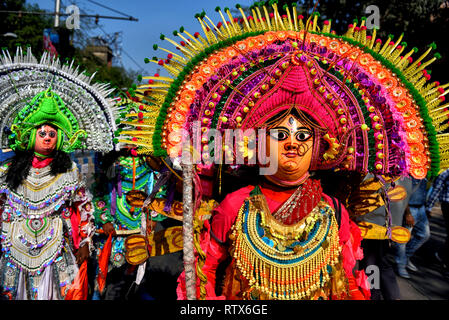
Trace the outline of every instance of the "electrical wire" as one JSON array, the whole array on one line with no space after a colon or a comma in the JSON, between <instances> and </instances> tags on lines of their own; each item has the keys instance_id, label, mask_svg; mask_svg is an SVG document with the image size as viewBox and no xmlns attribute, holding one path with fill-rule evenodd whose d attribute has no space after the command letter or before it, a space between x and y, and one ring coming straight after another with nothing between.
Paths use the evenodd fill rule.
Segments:
<instances>
[{"instance_id":1,"label":"electrical wire","mask_svg":"<svg viewBox=\"0 0 449 320\"><path fill-rule=\"evenodd\" d=\"M129 15L112 8L106 6L95 1L91 0L85 0L92 3L109 10L122 15L129 18L133 18L133 17Z\"/></svg>"}]
</instances>

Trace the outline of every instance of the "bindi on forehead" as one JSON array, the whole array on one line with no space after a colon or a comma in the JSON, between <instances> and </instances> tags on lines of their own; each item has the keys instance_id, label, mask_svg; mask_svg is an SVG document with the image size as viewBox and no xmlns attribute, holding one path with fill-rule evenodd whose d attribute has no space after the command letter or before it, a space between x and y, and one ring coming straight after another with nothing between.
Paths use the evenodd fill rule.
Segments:
<instances>
[{"instance_id":1,"label":"bindi on forehead","mask_svg":"<svg viewBox=\"0 0 449 320\"><path fill-rule=\"evenodd\" d=\"M298 127L298 122L293 116L289 116L287 123L288 128L292 130L292 131L296 131Z\"/></svg>"}]
</instances>

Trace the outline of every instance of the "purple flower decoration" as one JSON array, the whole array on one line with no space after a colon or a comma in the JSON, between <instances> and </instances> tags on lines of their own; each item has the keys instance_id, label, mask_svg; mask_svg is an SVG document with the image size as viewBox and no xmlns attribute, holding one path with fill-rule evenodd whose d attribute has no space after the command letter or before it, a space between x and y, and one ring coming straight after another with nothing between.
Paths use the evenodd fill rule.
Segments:
<instances>
[{"instance_id":1,"label":"purple flower decoration","mask_svg":"<svg viewBox=\"0 0 449 320\"><path fill-rule=\"evenodd\" d=\"M101 209L105 207L106 205L106 203L102 200L98 200L96 204L99 209Z\"/></svg>"}]
</instances>

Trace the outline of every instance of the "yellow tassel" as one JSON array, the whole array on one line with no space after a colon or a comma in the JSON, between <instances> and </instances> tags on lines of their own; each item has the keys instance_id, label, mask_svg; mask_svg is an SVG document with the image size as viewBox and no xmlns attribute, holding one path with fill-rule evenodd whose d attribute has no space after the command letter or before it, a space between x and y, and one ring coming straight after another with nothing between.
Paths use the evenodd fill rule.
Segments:
<instances>
[{"instance_id":1,"label":"yellow tassel","mask_svg":"<svg viewBox=\"0 0 449 320\"><path fill-rule=\"evenodd\" d=\"M444 85L440 85L439 87L435 87L427 92L426 97L425 96L426 100L428 95L429 96L434 94L438 94L439 96L439 92L437 92L439 88L440 88L444 89L449 87L449 83L448 83Z\"/></svg>"},{"instance_id":2,"label":"yellow tassel","mask_svg":"<svg viewBox=\"0 0 449 320\"><path fill-rule=\"evenodd\" d=\"M249 22L251 29L256 31L257 30L259 29L257 28L256 23L254 17L252 18L254 19L249 19Z\"/></svg>"},{"instance_id":3,"label":"yellow tassel","mask_svg":"<svg viewBox=\"0 0 449 320\"><path fill-rule=\"evenodd\" d=\"M404 67L403 63L404 64L406 61L408 64L408 58L415 52L413 49L411 50L404 56L403 57L398 63L396 66L398 68L403 69Z\"/></svg>"},{"instance_id":4,"label":"yellow tassel","mask_svg":"<svg viewBox=\"0 0 449 320\"><path fill-rule=\"evenodd\" d=\"M418 73L413 76L409 76L408 81L412 83L413 84L414 84L418 81L423 77L423 74L422 73Z\"/></svg>"},{"instance_id":5,"label":"yellow tassel","mask_svg":"<svg viewBox=\"0 0 449 320\"><path fill-rule=\"evenodd\" d=\"M163 67L170 73L177 76L183 69L183 66L177 65L175 64L177 63L173 63L171 67L170 65L166 64L165 63Z\"/></svg>"},{"instance_id":6,"label":"yellow tassel","mask_svg":"<svg viewBox=\"0 0 449 320\"><path fill-rule=\"evenodd\" d=\"M396 48L402 40L403 38L403 34L401 34L397 41L395 43L392 47L393 48L387 49L387 51L386 55L387 57L391 55Z\"/></svg>"},{"instance_id":7,"label":"yellow tassel","mask_svg":"<svg viewBox=\"0 0 449 320\"><path fill-rule=\"evenodd\" d=\"M439 114L432 116L432 118L433 122L437 123L441 122L441 119L445 120L449 117L447 117L449 113L449 110L446 109L445 111L439 113ZM440 109L439 107L438 109Z\"/></svg>"},{"instance_id":8,"label":"yellow tassel","mask_svg":"<svg viewBox=\"0 0 449 320\"><path fill-rule=\"evenodd\" d=\"M436 136L437 140L443 144L449 144L449 133L445 133L443 134L439 134ZM446 152L449 151L449 150L445 150Z\"/></svg>"},{"instance_id":9,"label":"yellow tassel","mask_svg":"<svg viewBox=\"0 0 449 320\"><path fill-rule=\"evenodd\" d=\"M180 33L178 31L177 36L178 36L182 39L183 39L186 44L187 45L196 53L198 53L202 51L201 48L201 44L200 47L198 47L191 41L190 41L186 38Z\"/></svg>"},{"instance_id":10,"label":"yellow tassel","mask_svg":"<svg viewBox=\"0 0 449 320\"><path fill-rule=\"evenodd\" d=\"M406 70L404 70L403 74L406 76L414 70L418 64L420 62L429 54L432 49L430 46L427 51L420 56L417 60L413 62L413 64L409 66Z\"/></svg>"},{"instance_id":11,"label":"yellow tassel","mask_svg":"<svg viewBox=\"0 0 449 320\"><path fill-rule=\"evenodd\" d=\"M424 70L424 69L438 59L434 57L434 58L431 59L424 63L420 66L419 67L413 75L416 73L421 71Z\"/></svg>"},{"instance_id":12,"label":"yellow tassel","mask_svg":"<svg viewBox=\"0 0 449 320\"><path fill-rule=\"evenodd\" d=\"M312 27L311 23L312 19L312 17L309 17L306 21L305 27L306 31L311 31Z\"/></svg>"},{"instance_id":13,"label":"yellow tassel","mask_svg":"<svg viewBox=\"0 0 449 320\"><path fill-rule=\"evenodd\" d=\"M203 21L198 17L197 19L200 24L204 34L205 34L208 44L209 45L213 44L212 40L210 39L206 28L203 23Z\"/></svg>"},{"instance_id":14,"label":"yellow tassel","mask_svg":"<svg viewBox=\"0 0 449 320\"><path fill-rule=\"evenodd\" d=\"M256 10L257 12L258 18L261 24L263 30L268 29L266 25L265 26L265 21L263 21L262 16L262 14L258 6L256 6Z\"/></svg>"},{"instance_id":15,"label":"yellow tassel","mask_svg":"<svg viewBox=\"0 0 449 320\"><path fill-rule=\"evenodd\" d=\"M385 52L388 47L390 42L391 42L391 38L388 38L387 41L386 40L382 48L379 52L379 54L384 55Z\"/></svg>"},{"instance_id":16,"label":"yellow tassel","mask_svg":"<svg viewBox=\"0 0 449 320\"><path fill-rule=\"evenodd\" d=\"M421 91L427 80L424 76L423 78L418 81L415 85L415 89L418 90L419 93Z\"/></svg>"},{"instance_id":17,"label":"yellow tassel","mask_svg":"<svg viewBox=\"0 0 449 320\"><path fill-rule=\"evenodd\" d=\"M246 17L246 15L241 7L240 6L239 10L241 14L248 32L249 32L253 31L250 26Z\"/></svg>"},{"instance_id":18,"label":"yellow tassel","mask_svg":"<svg viewBox=\"0 0 449 320\"><path fill-rule=\"evenodd\" d=\"M156 80L165 81L170 82L170 83L174 81L172 78L167 77L163 77L159 76L161 77L148 76L144 76L143 78L142 76L142 79L151 80L149 79Z\"/></svg>"},{"instance_id":19,"label":"yellow tassel","mask_svg":"<svg viewBox=\"0 0 449 320\"><path fill-rule=\"evenodd\" d=\"M211 30L215 30L215 31L220 39L225 39L225 37L221 31L216 26L210 18L206 15L205 16L205 17L210 23L212 27Z\"/></svg>"},{"instance_id":20,"label":"yellow tassel","mask_svg":"<svg viewBox=\"0 0 449 320\"><path fill-rule=\"evenodd\" d=\"M280 30L286 30L286 29L283 22L278 10L277 4L276 3L272 5L272 6L274 10L274 17L276 22L277 20L277 29Z\"/></svg>"},{"instance_id":21,"label":"yellow tassel","mask_svg":"<svg viewBox=\"0 0 449 320\"><path fill-rule=\"evenodd\" d=\"M436 87L436 86L435 82L431 82L429 83L428 81L427 85L420 90L420 94L425 98L426 98L427 94Z\"/></svg>"},{"instance_id":22,"label":"yellow tassel","mask_svg":"<svg viewBox=\"0 0 449 320\"><path fill-rule=\"evenodd\" d=\"M428 107L429 109L437 107L441 101L439 98L441 96L445 96L449 91L449 90L446 90L443 94L439 95L428 103Z\"/></svg>"},{"instance_id":23,"label":"yellow tassel","mask_svg":"<svg viewBox=\"0 0 449 320\"><path fill-rule=\"evenodd\" d=\"M364 30L361 30L360 34L360 38L359 39L361 40L359 40L362 45L366 45L367 41L366 36L367 34L366 29L362 29Z\"/></svg>"},{"instance_id":24,"label":"yellow tassel","mask_svg":"<svg viewBox=\"0 0 449 320\"><path fill-rule=\"evenodd\" d=\"M355 30L356 24L357 23L353 23L353 25L350 29L349 27L347 31L345 34L345 36L349 38L353 38L354 28Z\"/></svg>"},{"instance_id":25,"label":"yellow tassel","mask_svg":"<svg viewBox=\"0 0 449 320\"><path fill-rule=\"evenodd\" d=\"M171 51L161 47L157 48L159 49L173 55L173 59L181 63L185 64L189 61L187 60L183 57Z\"/></svg>"},{"instance_id":26,"label":"yellow tassel","mask_svg":"<svg viewBox=\"0 0 449 320\"><path fill-rule=\"evenodd\" d=\"M219 41L216 35L213 30L215 29L211 26L203 19L202 22L204 24L206 31L211 42L211 44L215 44ZM209 29L209 31L206 30Z\"/></svg>"},{"instance_id":27,"label":"yellow tassel","mask_svg":"<svg viewBox=\"0 0 449 320\"><path fill-rule=\"evenodd\" d=\"M258 31L264 30L262 28L262 26L261 22L258 18L258 15L256 11L254 9L250 10L252 11L253 21L255 26L254 29Z\"/></svg>"},{"instance_id":28,"label":"yellow tassel","mask_svg":"<svg viewBox=\"0 0 449 320\"><path fill-rule=\"evenodd\" d=\"M380 42L376 42L376 43L373 50L378 53L381 47L381 43Z\"/></svg>"},{"instance_id":29,"label":"yellow tassel","mask_svg":"<svg viewBox=\"0 0 449 320\"><path fill-rule=\"evenodd\" d=\"M296 30L296 28L294 29L291 17L290 11L288 5L286 8L287 17L289 26L289 30Z\"/></svg>"},{"instance_id":30,"label":"yellow tassel","mask_svg":"<svg viewBox=\"0 0 449 320\"><path fill-rule=\"evenodd\" d=\"M376 38L377 33L377 29L375 27L373 30L371 39L369 43L368 48L372 49L374 45Z\"/></svg>"},{"instance_id":31,"label":"yellow tassel","mask_svg":"<svg viewBox=\"0 0 449 320\"><path fill-rule=\"evenodd\" d=\"M157 93L155 94L159 93L164 95L167 94L168 90L160 89L151 89L151 92L152 94ZM137 91L136 90L136 94L140 94L141 96L145 96L144 94ZM146 90L148 90L147 88Z\"/></svg>"},{"instance_id":32,"label":"yellow tassel","mask_svg":"<svg viewBox=\"0 0 449 320\"><path fill-rule=\"evenodd\" d=\"M147 142L135 141L122 139L118 139L119 142L125 144L129 144L133 145L146 147L150 150L153 151L152 146L152 144Z\"/></svg>"},{"instance_id":33,"label":"yellow tassel","mask_svg":"<svg viewBox=\"0 0 449 320\"><path fill-rule=\"evenodd\" d=\"M203 44L206 48L207 47L209 46L207 39L206 39L201 35L199 35L198 38Z\"/></svg>"},{"instance_id":34,"label":"yellow tassel","mask_svg":"<svg viewBox=\"0 0 449 320\"><path fill-rule=\"evenodd\" d=\"M184 33L194 41L197 43L197 47L198 47L200 51L204 50L207 46L206 47L205 43L200 41L195 37L185 30L184 29Z\"/></svg>"},{"instance_id":35,"label":"yellow tassel","mask_svg":"<svg viewBox=\"0 0 449 320\"><path fill-rule=\"evenodd\" d=\"M268 26L268 30L273 30L273 28L271 24L271 20L267 9L266 6L263 6L263 8L265 16L266 22Z\"/></svg>"},{"instance_id":36,"label":"yellow tassel","mask_svg":"<svg viewBox=\"0 0 449 320\"><path fill-rule=\"evenodd\" d=\"M130 121L122 121L119 123L129 125L137 127L144 127L153 128L154 126L154 124L149 124L141 123ZM154 133L148 133L152 135Z\"/></svg>"},{"instance_id":37,"label":"yellow tassel","mask_svg":"<svg viewBox=\"0 0 449 320\"><path fill-rule=\"evenodd\" d=\"M299 30L305 30L305 26L302 18L301 20L300 18L299 23Z\"/></svg>"},{"instance_id":38,"label":"yellow tassel","mask_svg":"<svg viewBox=\"0 0 449 320\"><path fill-rule=\"evenodd\" d=\"M360 30L358 31L355 30L353 35L353 39L358 42L360 42Z\"/></svg>"},{"instance_id":39,"label":"yellow tassel","mask_svg":"<svg viewBox=\"0 0 449 320\"><path fill-rule=\"evenodd\" d=\"M164 40L167 41L173 45L178 48L182 51L184 55L191 57L195 56L194 55L194 53L189 50L181 45L179 44L175 41L169 38L165 37Z\"/></svg>"},{"instance_id":40,"label":"yellow tassel","mask_svg":"<svg viewBox=\"0 0 449 320\"><path fill-rule=\"evenodd\" d=\"M400 49L396 49L392 54L389 60L394 64L396 64L401 59L400 56L405 49L405 48L403 45Z\"/></svg>"},{"instance_id":41,"label":"yellow tassel","mask_svg":"<svg viewBox=\"0 0 449 320\"><path fill-rule=\"evenodd\" d=\"M323 33L330 33L331 29L331 22L332 21L328 20L328 24L327 25L323 23L323 28L322 26Z\"/></svg>"},{"instance_id":42,"label":"yellow tassel","mask_svg":"<svg viewBox=\"0 0 449 320\"><path fill-rule=\"evenodd\" d=\"M232 33L233 34L221 10L218 11L222 19L223 23L225 26L228 33L229 37L232 37Z\"/></svg>"},{"instance_id":43,"label":"yellow tassel","mask_svg":"<svg viewBox=\"0 0 449 320\"><path fill-rule=\"evenodd\" d=\"M230 23L231 21L231 26L233 27L234 31L234 35L237 35L239 30L238 27L234 21L234 19L229 9L228 8L227 12L226 12L229 18Z\"/></svg>"},{"instance_id":44,"label":"yellow tassel","mask_svg":"<svg viewBox=\"0 0 449 320\"><path fill-rule=\"evenodd\" d=\"M134 137L143 136L152 136L153 134L146 131L140 130L124 130L120 133L123 135L136 136ZM152 128L156 127L154 125L150 126L147 125L146 127Z\"/></svg>"},{"instance_id":45,"label":"yellow tassel","mask_svg":"<svg viewBox=\"0 0 449 320\"><path fill-rule=\"evenodd\" d=\"M172 85L171 84L163 83L152 83L154 84L146 85L139 85L139 88L143 89L162 88L168 88Z\"/></svg>"}]
</instances>

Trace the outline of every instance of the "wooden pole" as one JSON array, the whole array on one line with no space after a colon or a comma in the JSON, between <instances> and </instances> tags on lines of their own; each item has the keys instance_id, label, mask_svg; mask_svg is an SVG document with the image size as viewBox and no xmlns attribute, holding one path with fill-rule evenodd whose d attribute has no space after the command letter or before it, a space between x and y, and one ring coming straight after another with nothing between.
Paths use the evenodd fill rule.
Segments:
<instances>
[{"instance_id":1,"label":"wooden pole","mask_svg":"<svg viewBox=\"0 0 449 320\"><path fill-rule=\"evenodd\" d=\"M186 288L186 294L187 300L196 300L196 277L195 264L193 228L193 220L194 216L193 207L193 164L181 164L183 172L183 252Z\"/></svg>"}]
</instances>

